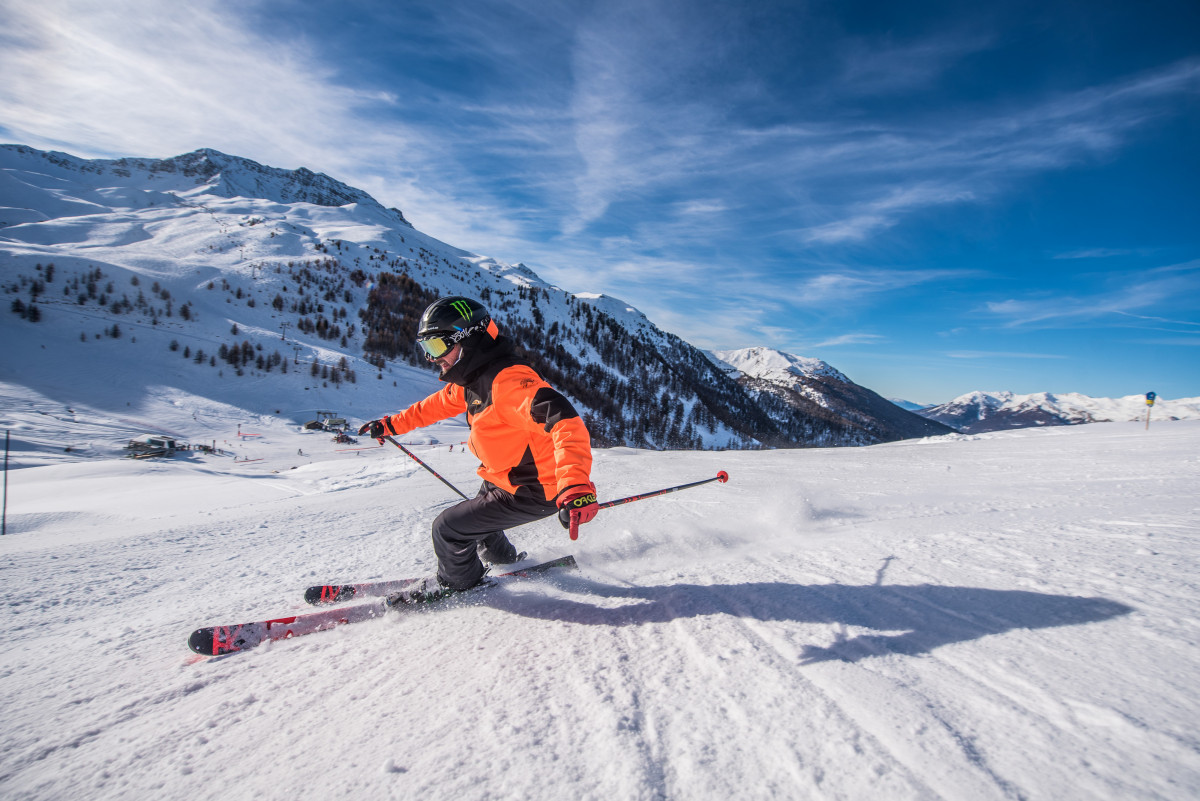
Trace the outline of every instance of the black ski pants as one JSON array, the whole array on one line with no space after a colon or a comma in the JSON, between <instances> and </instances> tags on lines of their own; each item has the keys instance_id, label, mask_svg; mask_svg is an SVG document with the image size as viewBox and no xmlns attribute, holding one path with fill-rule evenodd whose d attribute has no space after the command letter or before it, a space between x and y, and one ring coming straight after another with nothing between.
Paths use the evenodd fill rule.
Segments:
<instances>
[{"instance_id":1,"label":"black ski pants","mask_svg":"<svg viewBox=\"0 0 1200 801\"><path fill-rule=\"evenodd\" d=\"M482 542L492 553L504 553L507 539L504 529L538 520L556 514L558 510L553 504L526 497L516 496L486 481L484 481L476 497L459 503L443 511L434 521L432 527L432 539L438 562L438 575L443 584L452 588L461 589L473 586L481 580L485 570L477 552L478 545Z\"/></svg>"}]
</instances>

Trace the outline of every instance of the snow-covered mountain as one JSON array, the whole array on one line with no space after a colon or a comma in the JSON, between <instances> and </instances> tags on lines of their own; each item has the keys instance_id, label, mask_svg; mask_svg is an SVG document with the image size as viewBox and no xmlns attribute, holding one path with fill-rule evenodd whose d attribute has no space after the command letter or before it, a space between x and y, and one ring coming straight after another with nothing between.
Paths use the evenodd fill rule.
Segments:
<instances>
[{"instance_id":1,"label":"snow-covered mountain","mask_svg":"<svg viewBox=\"0 0 1200 801\"><path fill-rule=\"evenodd\" d=\"M708 448L863 444L895 437L850 424L819 406L788 404L745 386L691 345L664 331L620 299L552 287L524 265L508 265L447 245L413 228L399 210L385 208L364 192L308 170L280 170L207 149L168 159L83 160L66 154L0 145L0 279L13 313L0 316L6 339L24 346L7 349L0 377L58 399L101 398L118 407L135 403L150 386L177 388L257 413L278 414L301 420L324 408L361 420L401 407L438 386L416 354L412 337L420 310L437 296L459 294L480 297L547 378L578 403L598 444L661 448Z\"/></svg>"},{"instance_id":2,"label":"snow-covered mountain","mask_svg":"<svg viewBox=\"0 0 1200 801\"><path fill-rule=\"evenodd\" d=\"M82 160L63 153L39 151L25 146L6 145L0 181L0 227L58 217L94 213L121 207L137 208L199 195L227 198L254 198L284 204L304 203L325 206L360 205L411 228L399 209L385 209L367 193L302 167L292 171L264 166L253 161L206 148L169 159L124 158L113 160Z\"/></svg>"},{"instance_id":3,"label":"snow-covered mountain","mask_svg":"<svg viewBox=\"0 0 1200 801\"><path fill-rule=\"evenodd\" d=\"M983 392L977 391L960 396L947 403L926 408L918 412L923 416L968 433L974 433L1039 426L1072 425L1097 422L1126 422L1146 419L1147 407L1145 395L1132 395L1117 399L1095 398L1076 393L1050 393L1016 394L1009 392ZM1200 398L1166 400L1158 398L1150 412L1152 420L1200 419Z\"/></svg>"},{"instance_id":4,"label":"snow-covered mountain","mask_svg":"<svg viewBox=\"0 0 1200 801\"><path fill-rule=\"evenodd\" d=\"M849 384L849 379L837 370L822 360L799 356L764 347L752 347L738 350L715 351L711 353L718 361L741 374L754 379L761 379L782 382L790 382L799 379L827 378Z\"/></svg>"},{"instance_id":5,"label":"snow-covered mountain","mask_svg":"<svg viewBox=\"0 0 1200 801\"><path fill-rule=\"evenodd\" d=\"M756 395L763 406L781 408L783 414L798 412L805 415L827 420L837 436L855 438L863 444L952 433L951 428L908 411L855 383L824 361L795 355L764 347L753 347L739 350L711 352L711 357L742 385Z\"/></svg>"},{"instance_id":6,"label":"snow-covered mountain","mask_svg":"<svg viewBox=\"0 0 1200 801\"><path fill-rule=\"evenodd\" d=\"M916 412L923 409L927 406L900 398L887 398L888 401L908 411Z\"/></svg>"}]
</instances>

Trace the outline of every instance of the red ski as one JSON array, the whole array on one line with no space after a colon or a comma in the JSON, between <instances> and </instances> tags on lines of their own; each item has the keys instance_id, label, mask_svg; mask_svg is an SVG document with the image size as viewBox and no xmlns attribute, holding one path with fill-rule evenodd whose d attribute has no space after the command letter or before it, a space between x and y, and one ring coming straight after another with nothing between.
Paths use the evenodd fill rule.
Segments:
<instances>
[{"instance_id":1,"label":"red ski","mask_svg":"<svg viewBox=\"0 0 1200 801\"><path fill-rule=\"evenodd\" d=\"M349 601L357 597L378 597L387 596L402 589L415 579L400 579L398 580L382 580L350 584L316 585L308 587L304 594L305 601L311 605L322 606ZM517 561L524 559L527 553L522 552L517 556ZM545 567L545 565L539 565L528 569L535 570Z\"/></svg>"},{"instance_id":2,"label":"red ski","mask_svg":"<svg viewBox=\"0 0 1200 801\"><path fill-rule=\"evenodd\" d=\"M250 649L266 641L281 640L325 630L347 623L359 622L380 617L389 610L385 600L376 602L261 621L225 626L204 627L192 632L187 644L194 652L208 656L217 656ZM422 603L422 607L486 589L505 580L535 577L555 568L575 569L577 565L573 556L566 556L545 563L490 577L489 582L467 591L446 596L438 601ZM410 581L378 582L374 584L395 584L401 588ZM392 608L419 608L398 606Z\"/></svg>"}]
</instances>

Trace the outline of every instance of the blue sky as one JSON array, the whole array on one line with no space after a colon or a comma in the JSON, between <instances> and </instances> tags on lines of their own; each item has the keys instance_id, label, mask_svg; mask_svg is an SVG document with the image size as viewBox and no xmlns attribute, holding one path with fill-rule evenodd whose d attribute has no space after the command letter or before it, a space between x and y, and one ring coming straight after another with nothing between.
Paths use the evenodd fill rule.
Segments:
<instances>
[{"instance_id":1,"label":"blue sky","mask_svg":"<svg viewBox=\"0 0 1200 801\"><path fill-rule=\"evenodd\" d=\"M891 397L936 403L975 389L1121 396L1154 390L1164 397L1200 397L1200 4L1193 2L789 2L460 2L274 1L181 3L0 0L0 139L89 157L170 156L207 146L275 166L319 170L401 208L416 227L461 248L530 266L566 290L610 293L636 305L661 326L707 349L764 345L824 359L857 381Z\"/></svg>"}]
</instances>

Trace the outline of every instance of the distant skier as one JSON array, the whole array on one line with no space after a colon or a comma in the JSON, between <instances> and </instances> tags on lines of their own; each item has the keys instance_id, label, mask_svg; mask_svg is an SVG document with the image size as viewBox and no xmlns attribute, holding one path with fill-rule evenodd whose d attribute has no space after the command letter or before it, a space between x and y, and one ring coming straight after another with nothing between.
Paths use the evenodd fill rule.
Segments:
<instances>
[{"instance_id":1,"label":"distant skier","mask_svg":"<svg viewBox=\"0 0 1200 801\"><path fill-rule=\"evenodd\" d=\"M500 335L498 326L480 302L464 297L447 297L432 303L421 316L417 337L427 359L439 366L446 387L399 413L365 423L357 433L382 440L385 435L397 436L465 412L471 431L467 447L482 461L477 471L484 481L476 497L444 510L432 523L432 539L438 562L437 574L408 586L388 602L414 603L474 586L482 581L486 570L481 559L494 564L511 564L519 556L504 529L557 514L565 528L574 516L579 524L591 521L597 513L596 490L590 479L591 462L590 436L581 418L566 398L550 386L527 362L515 354L512 340Z\"/></svg>"}]
</instances>

